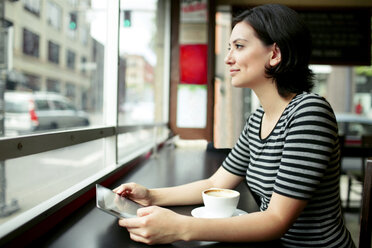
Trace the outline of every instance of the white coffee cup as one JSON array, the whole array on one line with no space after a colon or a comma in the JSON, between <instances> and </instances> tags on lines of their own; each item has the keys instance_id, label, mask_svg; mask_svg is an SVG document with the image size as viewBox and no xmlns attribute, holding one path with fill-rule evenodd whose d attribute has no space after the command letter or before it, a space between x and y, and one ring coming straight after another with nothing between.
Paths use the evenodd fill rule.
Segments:
<instances>
[{"instance_id":1,"label":"white coffee cup","mask_svg":"<svg viewBox=\"0 0 372 248\"><path fill-rule=\"evenodd\" d=\"M232 216L236 210L240 196L239 192L234 190L226 189L214 188L203 190L202 194L203 200L205 206L205 210L206 210L209 216L216 218L224 218Z\"/></svg>"}]
</instances>

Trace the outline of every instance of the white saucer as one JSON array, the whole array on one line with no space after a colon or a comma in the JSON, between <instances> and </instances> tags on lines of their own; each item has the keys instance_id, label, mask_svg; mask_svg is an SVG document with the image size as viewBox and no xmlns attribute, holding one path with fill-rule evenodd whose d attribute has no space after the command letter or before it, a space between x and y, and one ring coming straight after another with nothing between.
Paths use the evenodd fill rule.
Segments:
<instances>
[{"instance_id":1,"label":"white saucer","mask_svg":"<svg viewBox=\"0 0 372 248\"><path fill-rule=\"evenodd\" d=\"M192 216L198 218L215 218L207 212L204 206L200 207L198 207L192 210L191 213ZM243 215L248 213L244 211L237 208L232 216L238 216Z\"/></svg>"}]
</instances>

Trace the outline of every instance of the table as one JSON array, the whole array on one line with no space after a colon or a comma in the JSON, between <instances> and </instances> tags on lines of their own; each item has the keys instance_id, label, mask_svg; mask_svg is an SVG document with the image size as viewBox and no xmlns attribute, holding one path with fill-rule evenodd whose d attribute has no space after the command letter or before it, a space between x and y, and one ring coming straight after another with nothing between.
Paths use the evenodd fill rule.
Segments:
<instances>
[{"instance_id":1,"label":"table","mask_svg":"<svg viewBox=\"0 0 372 248\"><path fill-rule=\"evenodd\" d=\"M150 247L144 244L132 241L127 230L119 226L116 218L103 212L95 207L95 199L92 199L89 203L85 205L68 218L38 240L31 244L32 247L51 247L49 248L67 247L72 248L77 247L81 248L110 247L126 247L135 248ZM109 188L113 188L122 183L134 181L150 188L157 187L172 186L186 183L208 177L219 167L226 155L218 152L199 149L165 147L160 150L156 157L152 157L139 165L120 180ZM258 243L228 243L195 241L189 242L180 241L171 244L154 246L158 247L243 247L248 248L279 247L276 242ZM241 194L241 198L239 202L238 208L249 212L258 211L258 207L249 191L243 182L237 189ZM179 207L170 207L170 209L185 215L191 215L191 210L199 206L181 206Z\"/></svg>"}]
</instances>

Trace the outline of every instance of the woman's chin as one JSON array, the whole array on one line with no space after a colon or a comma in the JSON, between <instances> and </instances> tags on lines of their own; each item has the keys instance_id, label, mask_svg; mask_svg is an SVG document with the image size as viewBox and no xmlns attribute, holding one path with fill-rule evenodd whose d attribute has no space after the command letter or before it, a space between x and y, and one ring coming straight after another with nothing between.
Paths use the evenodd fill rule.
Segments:
<instances>
[{"instance_id":1,"label":"woman's chin","mask_svg":"<svg viewBox=\"0 0 372 248\"><path fill-rule=\"evenodd\" d=\"M246 86L240 82L236 81L237 80L232 80L231 82L232 86L236 87L237 88L245 88Z\"/></svg>"}]
</instances>

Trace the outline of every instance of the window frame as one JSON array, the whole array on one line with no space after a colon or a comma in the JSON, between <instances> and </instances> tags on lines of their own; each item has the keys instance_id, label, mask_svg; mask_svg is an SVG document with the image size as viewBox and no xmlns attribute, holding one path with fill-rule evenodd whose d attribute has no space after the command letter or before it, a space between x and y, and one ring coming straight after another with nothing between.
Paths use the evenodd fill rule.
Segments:
<instances>
[{"instance_id":1,"label":"window frame","mask_svg":"<svg viewBox=\"0 0 372 248\"><path fill-rule=\"evenodd\" d=\"M34 57L39 58L40 56L40 35L37 34L24 27L22 30L22 50L23 54ZM31 37L32 35L32 37L33 42L31 50L26 48L25 40L25 36L27 35Z\"/></svg>"},{"instance_id":2,"label":"window frame","mask_svg":"<svg viewBox=\"0 0 372 248\"><path fill-rule=\"evenodd\" d=\"M118 36L119 14L120 10L119 5L119 1L107 1L107 8L107 29L107 41L105 46L103 95L105 99L103 109L103 117L105 121L103 126L33 134L14 137L0 137L0 161L17 158L29 155L50 151L104 138L104 151L106 155L104 163L106 167L93 176L85 179L80 183L72 188L64 191L55 199L49 199L36 207L25 212L2 224L2 228L0 231L0 246L21 235L31 228L38 225L48 218L50 219L63 208L68 208L74 201L79 200L82 202L86 201L88 193L95 184L114 177L118 178L119 174L126 170L130 165L131 162L147 153L153 148L155 152L158 144L164 142L166 138L162 140L154 139L154 142L149 142L137 151L126 158L119 161L117 153L117 143L118 135L129 132L151 129L156 131L159 128L165 128L169 131L169 120L162 123L154 123L135 125L118 125L118 108L117 104L118 80L118 63L119 45ZM165 36L167 46L164 53L166 62L164 68L164 73L163 83L169 85L164 89L164 95L165 99L164 104L167 105L166 88L168 87L168 93L169 95L170 53L170 33ZM166 0L167 26L166 30L170 30L170 0ZM40 45L40 37L39 35L38 48ZM104 82L116 82L109 84ZM38 51L40 57L40 48ZM157 132L153 132L155 136ZM62 215L66 213L59 213Z\"/></svg>"},{"instance_id":3,"label":"window frame","mask_svg":"<svg viewBox=\"0 0 372 248\"><path fill-rule=\"evenodd\" d=\"M48 61L54 64L59 65L60 61L60 57L61 45L57 43L50 40L48 42L48 47L47 45L48 51Z\"/></svg>"}]
</instances>

